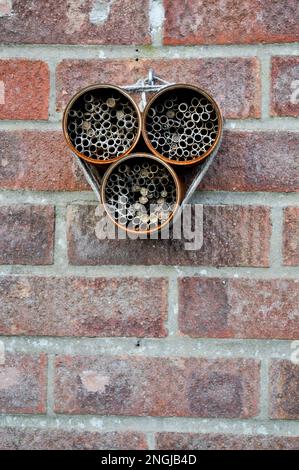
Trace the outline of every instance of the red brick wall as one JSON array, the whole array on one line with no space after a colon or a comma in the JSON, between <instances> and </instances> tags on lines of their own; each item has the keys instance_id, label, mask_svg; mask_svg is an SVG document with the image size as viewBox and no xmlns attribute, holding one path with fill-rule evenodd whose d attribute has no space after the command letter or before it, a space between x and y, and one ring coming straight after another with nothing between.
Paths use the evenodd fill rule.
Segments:
<instances>
[{"instance_id":1,"label":"red brick wall","mask_svg":"<svg viewBox=\"0 0 299 470\"><path fill-rule=\"evenodd\" d=\"M179 0L45 1L1 0L0 5L0 279L0 448L7 449L145 449L299 449L299 436L299 263L299 12L297 0L183 1ZM204 204L204 243L200 251L186 251L180 242L141 240L99 241L94 232L96 200L62 138L61 114L69 98L83 86L97 82L128 84L146 76L149 66L165 80L195 83L211 92L222 107L226 121L224 137L219 155L193 199Z\"/></svg>"}]
</instances>

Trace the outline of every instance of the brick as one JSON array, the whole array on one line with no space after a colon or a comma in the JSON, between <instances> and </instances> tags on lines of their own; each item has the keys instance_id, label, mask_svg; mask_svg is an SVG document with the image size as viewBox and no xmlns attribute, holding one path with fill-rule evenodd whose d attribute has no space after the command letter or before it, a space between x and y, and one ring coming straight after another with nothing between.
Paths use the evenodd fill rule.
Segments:
<instances>
[{"instance_id":1,"label":"brick","mask_svg":"<svg viewBox=\"0 0 299 470\"><path fill-rule=\"evenodd\" d=\"M223 140L218 154L199 188L205 190L247 191L299 192L299 174L298 170L299 162L299 132L293 132L271 131L263 132L225 131Z\"/></svg>"},{"instance_id":2,"label":"brick","mask_svg":"<svg viewBox=\"0 0 299 470\"><path fill-rule=\"evenodd\" d=\"M12 0L0 0L0 18L6 16L10 15L12 12Z\"/></svg>"},{"instance_id":3,"label":"brick","mask_svg":"<svg viewBox=\"0 0 299 470\"><path fill-rule=\"evenodd\" d=\"M148 0L115 0L111 1L95 0L70 0L66 2L59 2L52 0L45 2L38 0L31 0L25 9L23 0L13 0L13 13L0 19L0 42L7 43L52 44L144 44L150 44L150 37L148 11Z\"/></svg>"},{"instance_id":4,"label":"brick","mask_svg":"<svg viewBox=\"0 0 299 470\"><path fill-rule=\"evenodd\" d=\"M5 60L0 60L0 83L1 87L0 104L0 119L5 120L48 120L49 95L50 84L49 79L49 70L47 64L41 61L26 60L20 59L12 60L9 59Z\"/></svg>"},{"instance_id":5,"label":"brick","mask_svg":"<svg viewBox=\"0 0 299 470\"><path fill-rule=\"evenodd\" d=\"M68 207L67 223L68 227L68 252L70 263L74 265L120 265L124 264L135 265L184 265L241 266L269 266L269 245L271 230L271 226L269 209L261 206L205 206L203 221L203 247L199 250L185 250L185 240L99 240L96 235L96 226L100 219L95 214L96 206L90 205L74 205Z\"/></svg>"},{"instance_id":6,"label":"brick","mask_svg":"<svg viewBox=\"0 0 299 470\"><path fill-rule=\"evenodd\" d=\"M87 356L61 356L56 359L55 392L55 409L57 413L80 414L101 414L147 416L184 416L241 418L248 418L257 414L259 405L259 362L252 359L221 359L213 360L193 358L164 358Z\"/></svg>"},{"instance_id":7,"label":"brick","mask_svg":"<svg viewBox=\"0 0 299 470\"><path fill-rule=\"evenodd\" d=\"M86 190L90 189L75 159L68 148L65 142L61 131L0 131L1 148L0 149L0 188L9 190L24 189L38 191L67 191Z\"/></svg>"},{"instance_id":8,"label":"brick","mask_svg":"<svg viewBox=\"0 0 299 470\"><path fill-rule=\"evenodd\" d=\"M299 337L299 314L298 310L299 298L299 280L275 280L235 279L187 277L179 279L179 328L181 333L194 337L246 338L295 339Z\"/></svg>"},{"instance_id":9,"label":"brick","mask_svg":"<svg viewBox=\"0 0 299 470\"><path fill-rule=\"evenodd\" d=\"M136 80L147 76L149 67L152 67L157 75L171 82L186 83L191 83L209 91L221 106L226 117L234 119L256 118L260 117L260 64L256 58L238 58L184 59L156 60L142 59L138 61L134 60L64 60L58 65L56 75L57 97L57 110L62 111L74 93L93 82L112 83L116 85L122 85L135 82Z\"/></svg>"},{"instance_id":10,"label":"brick","mask_svg":"<svg viewBox=\"0 0 299 470\"><path fill-rule=\"evenodd\" d=\"M61 429L46 429L16 428L8 427L6 428L0 428L0 449L3 450L140 450L147 449L146 439L143 433L129 431L125 432L111 432L81 431L73 430L69 431Z\"/></svg>"},{"instance_id":11,"label":"brick","mask_svg":"<svg viewBox=\"0 0 299 470\"><path fill-rule=\"evenodd\" d=\"M166 432L156 434L156 448L159 450L299 450L299 437L262 435L244 435L222 434L211 434L185 433Z\"/></svg>"},{"instance_id":12,"label":"brick","mask_svg":"<svg viewBox=\"0 0 299 470\"><path fill-rule=\"evenodd\" d=\"M299 116L299 56L292 56L290 57L273 57L271 65L271 116L288 116L295 117Z\"/></svg>"},{"instance_id":13,"label":"brick","mask_svg":"<svg viewBox=\"0 0 299 470\"><path fill-rule=\"evenodd\" d=\"M284 214L283 237L283 264L290 266L299 266L299 207L289 207L284 209Z\"/></svg>"},{"instance_id":14,"label":"brick","mask_svg":"<svg viewBox=\"0 0 299 470\"><path fill-rule=\"evenodd\" d=\"M54 227L54 220L55 218L53 206L49 206L22 204L10 205L0 206L0 218L1 222L0 229L0 264L21 264L44 265L53 263Z\"/></svg>"},{"instance_id":15,"label":"brick","mask_svg":"<svg viewBox=\"0 0 299 470\"><path fill-rule=\"evenodd\" d=\"M146 336L157 337L166 336L164 322L167 317L167 281L162 278L143 279L133 278L83 278L67 277L67 278L4 276L0 278L0 296L2 300L0 315L0 333L7 335L65 336L133 336L142 337Z\"/></svg>"},{"instance_id":16,"label":"brick","mask_svg":"<svg viewBox=\"0 0 299 470\"><path fill-rule=\"evenodd\" d=\"M269 409L270 417L274 419L290 419L288 420L299 419L299 365L287 360L273 360L271 363L269 375L269 402L270 404Z\"/></svg>"},{"instance_id":17,"label":"brick","mask_svg":"<svg viewBox=\"0 0 299 470\"><path fill-rule=\"evenodd\" d=\"M243 0L224 2L220 0L214 0L207 2L188 0L183 2L179 0L164 0L165 11L164 36L164 44L173 45L220 44L295 42L299 40L299 15L296 0L283 0L279 1L267 0Z\"/></svg>"},{"instance_id":18,"label":"brick","mask_svg":"<svg viewBox=\"0 0 299 470\"><path fill-rule=\"evenodd\" d=\"M6 353L4 364L0 364L0 413L19 413L28 414L33 413L37 414L45 413L46 409L46 368L47 362L45 354L37 355L28 355L17 353L12 354Z\"/></svg>"}]
</instances>

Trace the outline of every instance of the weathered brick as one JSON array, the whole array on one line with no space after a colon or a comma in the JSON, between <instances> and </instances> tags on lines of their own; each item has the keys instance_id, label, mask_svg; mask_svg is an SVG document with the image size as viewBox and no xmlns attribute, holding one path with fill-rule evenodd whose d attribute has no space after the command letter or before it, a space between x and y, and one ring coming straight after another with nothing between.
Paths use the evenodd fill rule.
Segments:
<instances>
[{"instance_id":1,"label":"weathered brick","mask_svg":"<svg viewBox=\"0 0 299 470\"><path fill-rule=\"evenodd\" d=\"M45 413L46 407L46 367L47 362L45 354L37 355L28 355L17 353L11 354L6 352L4 364L0 364L0 413Z\"/></svg>"},{"instance_id":2,"label":"weathered brick","mask_svg":"<svg viewBox=\"0 0 299 470\"><path fill-rule=\"evenodd\" d=\"M218 154L199 189L210 190L241 191L271 191L292 192L299 191L299 155L298 151L299 145L299 133L275 131L262 132L226 131Z\"/></svg>"},{"instance_id":3,"label":"weathered brick","mask_svg":"<svg viewBox=\"0 0 299 470\"><path fill-rule=\"evenodd\" d=\"M299 298L299 280L274 280L234 279L187 277L179 279L179 303L180 307L179 320L179 326L181 333L195 337L214 337L294 339L299 338L299 314L298 310Z\"/></svg>"},{"instance_id":4,"label":"weathered brick","mask_svg":"<svg viewBox=\"0 0 299 470\"><path fill-rule=\"evenodd\" d=\"M96 226L100 219L95 214L96 206L90 205L74 205L68 207L68 252L70 263L76 265L104 265L108 264L153 265L159 264L174 265L255 266L269 266L269 243L271 231L270 213L268 208L260 206L205 206L203 221L203 247L199 250L185 250L184 240L99 240L96 235Z\"/></svg>"},{"instance_id":5,"label":"weathered brick","mask_svg":"<svg viewBox=\"0 0 299 470\"><path fill-rule=\"evenodd\" d=\"M90 189L75 159L68 148L65 142L61 131L0 131L1 146L0 151L0 185L1 189L26 189L38 191L63 191L86 190Z\"/></svg>"},{"instance_id":6,"label":"weathered brick","mask_svg":"<svg viewBox=\"0 0 299 470\"><path fill-rule=\"evenodd\" d=\"M21 264L44 265L53 263L54 225L54 210L53 206L49 206L21 204L11 205L0 206L0 264Z\"/></svg>"},{"instance_id":7,"label":"weathered brick","mask_svg":"<svg viewBox=\"0 0 299 470\"><path fill-rule=\"evenodd\" d=\"M273 360L271 364L269 376L270 388L270 395L269 399L270 405L270 417L274 419L299 419L299 365L287 360Z\"/></svg>"},{"instance_id":8,"label":"weathered brick","mask_svg":"<svg viewBox=\"0 0 299 470\"><path fill-rule=\"evenodd\" d=\"M299 266L299 207L289 207L284 210L284 215L283 238L283 261L284 265L293 266Z\"/></svg>"},{"instance_id":9,"label":"weathered brick","mask_svg":"<svg viewBox=\"0 0 299 470\"><path fill-rule=\"evenodd\" d=\"M58 413L81 414L103 414L149 416L185 416L243 418L254 416L258 413L259 393L259 362L252 359L221 359L213 360L193 358L164 358L87 356L61 356L56 359L55 398L55 409Z\"/></svg>"},{"instance_id":10,"label":"weathered brick","mask_svg":"<svg viewBox=\"0 0 299 470\"><path fill-rule=\"evenodd\" d=\"M0 42L7 43L54 44L150 44L148 9L148 0L90 0L70 0L66 2L58 2L54 0L43 1L37 0L30 0L24 8L24 0L14 0L13 9L10 14L0 18Z\"/></svg>"},{"instance_id":11,"label":"weathered brick","mask_svg":"<svg viewBox=\"0 0 299 470\"><path fill-rule=\"evenodd\" d=\"M84 336L136 336L140 337L149 336L159 337L165 335L164 321L167 316L167 281L162 278L143 279L133 278L67 278L3 276L0 280L0 298L2 298L0 314L0 334L13 335Z\"/></svg>"},{"instance_id":12,"label":"weathered brick","mask_svg":"<svg viewBox=\"0 0 299 470\"><path fill-rule=\"evenodd\" d=\"M48 120L49 93L49 72L47 64L41 61L26 60L20 59L8 60L0 60L0 79L1 89L0 112L0 119L13 120Z\"/></svg>"},{"instance_id":13,"label":"weathered brick","mask_svg":"<svg viewBox=\"0 0 299 470\"><path fill-rule=\"evenodd\" d=\"M172 82L184 83L191 83L210 91L223 109L226 118L260 118L260 64L256 58L236 58L186 59L154 60L144 59L137 61L133 60L64 60L57 66L57 109L61 112L74 93L93 82L112 83L116 85L122 85L134 82L141 77L146 77L151 66L156 74L163 78Z\"/></svg>"},{"instance_id":14,"label":"weathered brick","mask_svg":"<svg viewBox=\"0 0 299 470\"><path fill-rule=\"evenodd\" d=\"M252 43L293 42L299 41L299 17L297 0L282 0L278 1L268 0L236 0L232 1L212 0L208 2L189 0L183 2L179 0L164 0L165 9L164 38L164 43L172 45Z\"/></svg>"},{"instance_id":15,"label":"weathered brick","mask_svg":"<svg viewBox=\"0 0 299 470\"><path fill-rule=\"evenodd\" d=\"M246 435L220 434L179 433L172 432L156 433L156 448L160 450L299 450L299 437L283 436Z\"/></svg>"},{"instance_id":16,"label":"weathered brick","mask_svg":"<svg viewBox=\"0 0 299 470\"><path fill-rule=\"evenodd\" d=\"M146 440L144 434L130 431L126 432L107 432L85 431L54 429L8 428L0 428L0 449L3 450L138 450L147 449Z\"/></svg>"},{"instance_id":17,"label":"weathered brick","mask_svg":"<svg viewBox=\"0 0 299 470\"><path fill-rule=\"evenodd\" d=\"M271 116L291 116L295 117L299 116L299 56L291 56L289 57L273 57L272 62L271 77L272 81L271 88Z\"/></svg>"}]
</instances>

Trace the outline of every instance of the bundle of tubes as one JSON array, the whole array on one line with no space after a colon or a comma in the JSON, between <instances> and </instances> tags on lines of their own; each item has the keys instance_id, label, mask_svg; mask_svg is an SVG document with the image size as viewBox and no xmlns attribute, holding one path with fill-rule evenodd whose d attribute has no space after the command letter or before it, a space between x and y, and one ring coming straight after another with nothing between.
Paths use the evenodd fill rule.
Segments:
<instances>
[{"instance_id":1,"label":"bundle of tubes","mask_svg":"<svg viewBox=\"0 0 299 470\"><path fill-rule=\"evenodd\" d=\"M203 95L190 90L179 89L163 93L158 99L153 101L147 112L145 126L146 134L153 149L159 154L168 159L174 162L189 162L203 157L213 146L217 138L219 129L217 112L212 102Z\"/></svg>"},{"instance_id":2,"label":"bundle of tubes","mask_svg":"<svg viewBox=\"0 0 299 470\"><path fill-rule=\"evenodd\" d=\"M128 152L136 139L139 128L139 122L136 110L128 98L116 90L102 90L98 89L87 92L77 100L69 111L67 127L70 140L78 152L86 157L96 160L110 161Z\"/></svg>"},{"instance_id":3,"label":"bundle of tubes","mask_svg":"<svg viewBox=\"0 0 299 470\"><path fill-rule=\"evenodd\" d=\"M95 85L82 90L71 100L65 112L63 122L64 133L69 147L81 158L93 164L99 168L111 163L104 176L101 191L101 197L108 212L116 224L127 230L147 232L158 230L172 219L182 198L183 187L180 179L169 165L186 165L198 163L212 153L217 148L222 132L222 121L221 112L213 98L201 90L191 85L172 85L159 91L146 105L142 118L137 105L126 92L111 85ZM145 145L151 153L139 153L128 155L136 145L140 152L146 152ZM139 140L142 131L143 139Z\"/></svg>"},{"instance_id":4,"label":"bundle of tubes","mask_svg":"<svg viewBox=\"0 0 299 470\"><path fill-rule=\"evenodd\" d=\"M132 158L123 163L119 163L108 177L105 188L105 194L106 204L113 219L121 225L134 230L148 231L157 228L170 218L177 200L177 194L174 179L166 167L160 163L147 158Z\"/></svg>"}]
</instances>

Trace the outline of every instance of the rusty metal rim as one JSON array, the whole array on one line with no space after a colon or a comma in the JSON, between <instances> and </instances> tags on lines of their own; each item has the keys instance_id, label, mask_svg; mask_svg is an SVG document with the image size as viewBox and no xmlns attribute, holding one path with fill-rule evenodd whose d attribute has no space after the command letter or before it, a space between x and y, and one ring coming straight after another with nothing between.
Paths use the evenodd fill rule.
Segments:
<instances>
[{"instance_id":1,"label":"rusty metal rim","mask_svg":"<svg viewBox=\"0 0 299 470\"><path fill-rule=\"evenodd\" d=\"M117 86L108 84L94 84L89 86L82 89L74 95L68 103L63 114L63 134L69 148L80 158L90 163L97 165L110 165L110 164L118 161L131 152L135 147L140 137L141 133L141 129L142 119L140 110L137 104L131 96L125 91L121 88ZM77 100L79 98L87 92L98 89L103 89L103 88L115 90L119 92L129 100L132 104L137 114L138 120L138 130L134 141L130 148L123 154L119 156L112 159L106 160L98 160L87 157L76 150L71 141L68 134L67 124L69 111L73 105Z\"/></svg>"},{"instance_id":2,"label":"rusty metal rim","mask_svg":"<svg viewBox=\"0 0 299 470\"><path fill-rule=\"evenodd\" d=\"M174 170L167 162L163 161L158 157L154 155L144 152L139 153L134 153L126 156L121 159L121 162L117 161L112 163L105 173L102 181L101 190L101 200L107 213L109 217L116 226L127 232L137 234L150 234L161 230L165 226L171 222L177 211L180 205L181 199L182 201L183 186L178 176ZM145 230L136 230L130 229L118 223L111 215L107 207L106 203L105 192L106 184L110 175L117 166L127 160L133 159L134 158L147 158L158 162L161 164L169 171L173 178L175 183L177 196L174 210L172 212L171 216L164 222L156 228Z\"/></svg>"},{"instance_id":3,"label":"rusty metal rim","mask_svg":"<svg viewBox=\"0 0 299 470\"><path fill-rule=\"evenodd\" d=\"M217 146L222 134L223 130L223 120L222 113L219 106L209 93L202 89L193 85L181 83L177 84L171 85L162 89L161 91L157 93L150 99L145 108L143 112L142 127L142 134L145 142L148 147L152 153L160 159L169 164L173 165L188 166L196 164L207 158L214 150ZM167 92L171 90L179 89L180 88L184 88L192 90L197 92L201 94L211 101L215 108L217 114L219 126L217 137L214 143L211 147L205 154L194 159L190 161L180 161L172 160L164 156L158 152L153 147L147 135L146 126L146 119L148 111L155 101L162 95Z\"/></svg>"}]
</instances>

